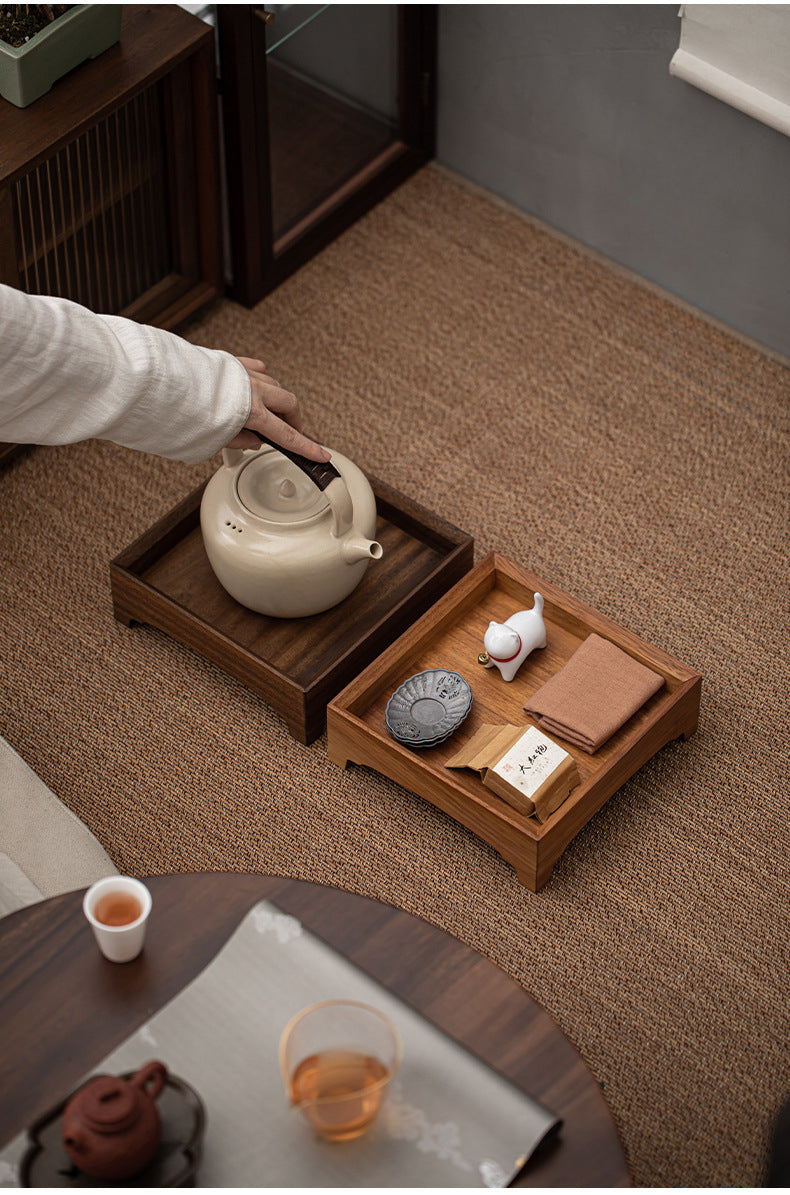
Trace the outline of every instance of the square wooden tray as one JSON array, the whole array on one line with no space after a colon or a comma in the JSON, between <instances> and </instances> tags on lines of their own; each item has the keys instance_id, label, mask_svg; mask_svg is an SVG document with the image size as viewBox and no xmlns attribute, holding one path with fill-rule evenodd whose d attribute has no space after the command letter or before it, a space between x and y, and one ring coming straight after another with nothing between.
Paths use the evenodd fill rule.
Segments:
<instances>
[{"instance_id":1,"label":"square wooden tray","mask_svg":"<svg viewBox=\"0 0 790 1195\"><path fill-rule=\"evenodd\" d=\"M372 664L331 701L327 713L328 751L331 759L344 768L350 762L371 767L440 808L494 847L514 868L521 883L535 893L549 880L553 865L576 834L639 767L668 742L682 735L687 740L697 729L702 679L696 672L540 578L493 552L442 598ZM662 675L667 683L593 756L559 739L578 764L580 783L543 825L517 812L484 786L477 775L467 770L449 770L443 765L483 723L535 724L522 708L527 698L564 665L590 632L596 632ZM462 728L442 744L429 749L410 749L397 743L385 729L384 712L390 696L401 683L422 669L449 668L461 673L472 687L474 704ZM529 656L511 683L504 682L497 669L485 669L477 660L489 620L503 621L517 610L531 608L535 591L544 595L548 645Z\"/></svg>"},{"instance_id":2,"label":"square wooden tray","mask_svg":"<svg viewBox=\"0 0 790 1195\"><path fill-rule=\"evenodd\" d=\"M259 615L238 604L218 583L205 553L199 521L203 484L110 563L114 617L129 626L134 620L155 626L240 680L283 716L293 736L308 745L324 730L327 702L473 566L474 539L376 479L369 478L377 500L377 538L384 550L382 559L371 564L357 589L335 608L313 617L285 620Z\"/></svg>"}]
</instances>

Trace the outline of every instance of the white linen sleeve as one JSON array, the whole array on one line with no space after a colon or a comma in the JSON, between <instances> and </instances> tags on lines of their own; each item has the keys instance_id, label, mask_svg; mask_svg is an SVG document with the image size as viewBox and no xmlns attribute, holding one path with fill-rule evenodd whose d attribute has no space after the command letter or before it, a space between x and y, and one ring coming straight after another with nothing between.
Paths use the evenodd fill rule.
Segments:
<instances>
[{"instance_id":1,"label":"white linen sleeve","mask_svg":"<svg viewBox=\"0 0 790 1195\"><path fill-rule=\"evenodd\" d=\"M99 315L71 301L47 296L33 296L0 284L0 440L13 443L64 444L92 438L106 439L127 447L190 463L205 461L227 444L246 422L250 412L251 386L247 371L231 353L195 346L175 334L117 316Z\"/></svg>"}]
</instances>

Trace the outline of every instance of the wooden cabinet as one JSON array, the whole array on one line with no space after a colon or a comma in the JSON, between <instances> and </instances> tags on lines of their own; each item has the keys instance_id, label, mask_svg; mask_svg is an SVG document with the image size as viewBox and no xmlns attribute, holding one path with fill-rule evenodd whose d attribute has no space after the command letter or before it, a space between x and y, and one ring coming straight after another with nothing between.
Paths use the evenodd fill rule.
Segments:
<instances>
[{"instance_id":1,"label":"wooden cabinet","mask_svg":"<svg viewBox=\"0 0 790 1195\"><path fill-rule=\"evenodd\" d=\"M57 82L49 93L24 110L0 99L0 281L28 292L63 296L103 313L120 314L163 327L173 327L224 288L214 31L178 6L124 6L120 43Z\"/></svg>"},{"instance_id":2,"label":"wooden cabinet","mask_svg":"<svg viewBox=\"0 0 790 1195\"><path fill-rule=\"evenodd\" d=\"M28 292L61 295L97 310L171 328L225 288L226 266L233 298L251 306L431 157L434 153L437 5L427 5L249 5L208 5L217 28L225 155L220 159L215 36L213 27L176 5L124 5L120 43L57 82L51 91L24 110L0 98L0 280ZM390 109L382 116L351 81L357 67L376 85L386 75L391 97ZM224 216L220 199L223 174L227 201Z\"/></svg>"},{"instance_id":3,"label":"wooden cabinet","mask_svg":"<svg viewBox=\"0 0 790 1195\"><path fill-rule=\"evenodd\" d=\"M210 5L217 31L177 5L126 5L119 43L57 82L51 91L23 110L0 98L0 281L25 291L67 297L99 312L122 315L165 328L175 327L225 288L228 273L232 298L251 306L434 155L437 12L436 5L271 5L272 11L253 5ZM346 90L345 53L376 75L376 56L384 58L393 102L384 118ZM309 24L313 38L309 68L293 63ZM220 153L217 40L225 153ZM341 73L340 85L325 82L327 63ZM0 463L15 447L0 445ZM222 180L228 202L223 213Z\"/></svg>"}]
</instances>

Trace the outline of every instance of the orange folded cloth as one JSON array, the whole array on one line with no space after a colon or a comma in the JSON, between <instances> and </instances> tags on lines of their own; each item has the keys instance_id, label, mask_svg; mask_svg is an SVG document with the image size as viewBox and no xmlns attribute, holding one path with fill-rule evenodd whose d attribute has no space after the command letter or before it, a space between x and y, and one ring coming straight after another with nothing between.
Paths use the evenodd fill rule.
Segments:
<instances>
[{"instance_id":1,"label":"orange folded cloth","mask_svg":"<svg viewBox=\"0 0 790 1195\"><path fill-rule=\"evenodd\" d=\"M590 634L564 666L532 696L523 708L537 720L540 727L565 739L592 754L602 746L646 701L664 685L664 678L651 670L608 641L596 634Z\"/></svg>"}]
</instances>

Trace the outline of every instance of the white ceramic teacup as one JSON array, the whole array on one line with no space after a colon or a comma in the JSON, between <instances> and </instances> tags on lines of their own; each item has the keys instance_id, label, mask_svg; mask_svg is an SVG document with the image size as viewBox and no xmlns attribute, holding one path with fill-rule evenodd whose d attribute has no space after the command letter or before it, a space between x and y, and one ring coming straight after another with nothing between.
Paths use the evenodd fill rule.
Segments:
<instances>
[{"instance_id":1,"label":"white ceramic teacup","mask_svg":"<svg viewBox=\"0 0 790 1195\"><path fill-rule=\"evenodd\" d=\"M83 910L103 955L112 962L129 962L141 953L144 943L147 922L152 906L151 894L145 885L135 878L124 876L109 876L94 883L86 892L83 902ZM117 917L123 918L123 924L107 923Z\"/></svg>"}]
</instances>

